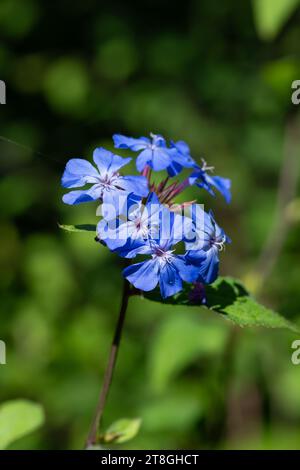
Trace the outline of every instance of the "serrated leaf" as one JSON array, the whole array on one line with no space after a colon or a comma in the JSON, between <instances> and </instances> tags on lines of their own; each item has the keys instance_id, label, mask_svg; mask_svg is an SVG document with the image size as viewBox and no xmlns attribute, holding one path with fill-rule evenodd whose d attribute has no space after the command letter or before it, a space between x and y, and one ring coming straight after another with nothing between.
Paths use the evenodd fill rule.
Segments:
<instances>
[{"instance_id":1,"label":"serrated leaf","mask_svg":"<svg viewBox=\"0 0 300 470\"><path fill-rule=\"evenodd\" d=\"M109 427L105 433L101 435L99 441L103 443L122 443L126 442L130 440L136 436L140 428L141 424L141 418L129 419L124 418L116 421Z\"/></svg>"},{"instance_id":2,"label":"serrated leaf","mask_svg":"<svg viewBox=\"0 0 300 470\"><path fill-rule=\"evenodd\" d=\"M227 277L219 277L215 283L205 286L207 301L206 307L224 316L239 326L278 328L286 328L296 332L300 331L298 327L277 313L270 309L265 307L256 301L247 291L240 281ZM163 300L157 290L144 293L144 297L151 300L169 304L180 305L187 305L196 306L195 302L191 300L192 298L191 294L193 289L193 285L186 285L184 290L175 296Z\"/></svg>"},{"instance_id":3,"label":"serrated leaf","mask_svg":"<svg viewBox=\"0 0 300 470\"><path fill-rule=\"evenodd\" d=\"M44 415L43 408L38 404L25 400L15 400L11 401L7 401L0 406L0 449L2 450L7 448L11 443L35 430L43 424L44 420Z\"/></svg>"},{"instance_id":4,"label":"serrated leaf","mask_svg":"<svg viewBox=\"0 0 300 470\"><path fill-rule=\"evenodd\" d=\"M58 223L59 228L60 228L65 231L70 232L96 232L96 225L90 224L71 225L59 224Z\"/></svg>"},{"instance_id":5,"label":"serrated leaf","mask_svg":"<svg viewBox=\"0 0 300 470\"><path fill-rule=\"evenodd\" d=\"M282 316L270 309L260 304L249 294L241 283L231 278L220 278L212 285L207 287L207 297L208 307L226 316L232 321L242 327L246 326L276 328L287 328L293 331L297 332L298 328Z\"/></svg>"},{"instance_id":6,"label":"serrated leaf","mask_svg":"<svg viewBox=\"0 0 300 470\"><path fill-rule=\"evenodd\" d=\"M274 39L290 16L299 4L299 0L253 0L254 17L257 30L261 38L266 40L270 40Z\"/></svg>"}]
</instances>

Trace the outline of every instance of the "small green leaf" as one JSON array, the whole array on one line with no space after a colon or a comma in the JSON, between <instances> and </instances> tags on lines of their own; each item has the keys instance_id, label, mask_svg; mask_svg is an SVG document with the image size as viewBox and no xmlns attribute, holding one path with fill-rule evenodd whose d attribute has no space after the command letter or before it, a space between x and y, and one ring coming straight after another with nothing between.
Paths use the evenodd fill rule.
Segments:
<instances>
[{"instance_id":1,"label":"small green leaf","mask_svg":"<svg viewBox=\"0 0 300 470\"><path fill-rule=\"evenodd\" d=\"M58 224L59 228L68 232L92 232L96 233L96 225L90 224L71 225Z\"/></svg>"},{"instance_id":2,"label":"small green leaf","mask_svg":"<svg viewBox=\"0 0 300 470\"><path fill-rule=\"evenodd\" d=\"M105 433L101 435L99 441L103 443L118 443L118 444L126 442L130 440L136 436L140 428L141 424L141 418L136 418L134 419L121 419L115 422L109 427Z\"/></svg>"},{"instance_id":3,"label":"small green leaf","mask_svg":"<svg viewBox=\"0 0 300 470\"><path fill-rule=\"evenodd\" d=\"M260 304L250 295L242 284L237 280L227 277L219 277L216 282L205 287L207 302L206 307L224 316L239 326L278 328L286 328L299 333L299 328L277 313L266 307ZM144 293L144 297L151 300L169 304L180 305L187 305L196 306L195 302L191 300L191 294L194 286L186 285L184 290L178 294L170 298L163 300L157 290Z\"/></svg>"},{"instance_id":4,"label":"small green leaf","mask_svg":"<svg viewBox=\"0 0 300 470\"><path fill-rule=\"evenodd\" d=\"M274 39L290 16L299 4L299 0L253 0L254 16L256 26L258 33L262 39L266 40L270 40Z\"/></svg>"},{"instance_id":5,"label":"small green leaf","mask_svg":"<svg viewBox=\"0 0 300 470\"><path fill-rule=\"evenodd\" d=\"M2 450L8 447L11 443L35 430L43 424L44 420L44 415L43 408L38 404L25 400L19 400L7 401L0 406L0 449Z\"/></svg>"}]
</instances>

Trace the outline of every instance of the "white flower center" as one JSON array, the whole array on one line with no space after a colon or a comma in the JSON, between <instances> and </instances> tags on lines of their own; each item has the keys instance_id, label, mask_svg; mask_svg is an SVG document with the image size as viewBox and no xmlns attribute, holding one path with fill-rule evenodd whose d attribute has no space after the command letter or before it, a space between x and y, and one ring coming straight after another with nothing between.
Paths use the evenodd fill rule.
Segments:
<instances>
[{"instance_id":1,"label":"white flower center","mask_svg":"<svg viewBox=\"0 0 300 470\"><path fill-rule=\"evenodd\" d=\"M201 161L202 159L202 168L200 168L204 171L209 171L213 172L214 170L214 166L208 166L206 161L204 161L206 160L202 158Z\"/></svg>"},{"instance_id":2,"label":"white flower center","mask_svg":"<svg viewBox=\"0 0 300 470\"><path fill-rule=\"evenodd\" d=\"M102 177L101 175L99 178L99 186L102 191L107 191L111 189L116 186L116 181L117 181L119 177L119 173L115 173L112 175L106 174L106 175Z\"/></svg>"},{"instance_id":3,"label":"white flower center","mask_svg":"<svg viewBox=\"0 0 300 470\"><path fill-rule=\"evenodd\" d=\"M174 250L171 250L165 251L160 247L156 247L153 252L152 257L153 259L157 259L162 266L163 266L168 263L171 263L171 261L174 256L173 254Z\"/></svg>"},{"instance_id":4,"label":"white flower center","mask_svg":"<svg viewBox=\"0 0 300 470\"><path fill-rule=\"evenodd\" d=\"M143 221L141 217L137 217L134 221L134 223L136 230L140 236L141 235L143 238L147 238L149 234L149 229L147 221Z\"/></svg>"},{"instance_id":5,"label":"white flower center","mask_svg":"<svg viewBox=\"0 0 300 470\"><path fill-rule=\"evenodd\" d=\"M223 236L221 240L213 239L212 238L211 243L214 247L215 245L219 251L223 251L225 248L226 236Z\"/></svg>"}]
</instances>

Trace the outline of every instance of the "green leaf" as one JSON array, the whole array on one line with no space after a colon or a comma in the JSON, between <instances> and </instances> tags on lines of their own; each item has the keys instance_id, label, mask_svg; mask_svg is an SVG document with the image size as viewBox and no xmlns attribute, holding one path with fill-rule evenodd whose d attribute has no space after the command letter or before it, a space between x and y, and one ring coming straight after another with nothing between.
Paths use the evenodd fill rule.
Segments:
<instances>
[{"instance_id":1,"label":"green leaf","mask_svg":"<svg viewBox=\"0 0 300 470\"><path fill-rule=\"evenodd\" d=\"M205 287L207 302L206 308L213 310L240 326L278 328L287 328L295 332L300 332L299 328L277 313L265 307L257 302L247 291L240 281L227 277L219 277L216 282ZM178 294L170 298L163 300L157 290L144 293L144 297L154 301L177 305L189 305L194 306L196 305L191 296L193 289L193 285L186 285L184 290Z\"/></svg>"},{"instance_id":2,"label":"green leaf","mask_svg":"<svg viewBox=\"0 0 300 470\"><path fill-rule=\"evenodd\" d=\"M11 443L20 438L35 430L43 424L44 420L44 415L43 408L38 404L25 400L19 400L7 401L0 406L0 449L2 450L8 447Z\"/></svg>"},{"instance_id":3,"label":"green leaf","mask_svg":"<svg viewBox=\"0 0 300 470\"><path fill-rule=\"evenodd\" d=\"M96 225L90 224L71 225L58 224L59 228L68 232L92 232L96 233Z\"/></svg>"},{"instance_id":4,"label":"green leaf","mask_svg":"<svg viewBox=\"0 0 300 470\"><path fill-rule=\"evenodd\" d=\"M274 39L290 16L299 4L299 0L253 0L254 16L257 31L260 37L265 40L270 40Z\"/></svg>"},{"instance_id":5,"label":"green leaf","mask_svg":"<svg viewBox=\"0 0 300 470\"><path fill-rule=\"evenodd\" d=\"M210 308L224 315L237 324L242 327L247 326L275 328L287 328L297 332L297 327L279 314L257 302L246 290L240 282L231 278L220 278L212 285L207 287L207 300Z\"/></svg>"},{"instance_id":6,"label":"green leaf","mask_svg":"<svg viewBox=\"0 0 300 470\"><path fill-rule=\"evenodd\" d=\"M140 428L141 424L141 418L129 419L124 418L116 421L109 427L105 433L101 435L99 441L103 443L118 443L118 444L126 442L130 440L136 436Z\"/></svg>"}]
</instances>

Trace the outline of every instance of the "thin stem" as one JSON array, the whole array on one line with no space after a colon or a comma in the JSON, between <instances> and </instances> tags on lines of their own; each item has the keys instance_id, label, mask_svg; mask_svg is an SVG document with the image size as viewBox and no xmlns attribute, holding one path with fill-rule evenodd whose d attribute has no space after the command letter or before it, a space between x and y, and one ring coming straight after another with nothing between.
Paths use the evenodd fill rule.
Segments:
<instances>
[{"instance_id":1,"label":"thin stem","mask_svg":"<svg viewBox=\"0 0 300 470\"><path fill-rule=\"evenodd\" d=\"M111 347L109 358L105 372L104 379L97 406L86 443L86 449L96 443L97 437L97 432L99 428L104 410L112 379L115 366L122 333L129 297L130 296L129 285L128 281L124 280L123 292L120 310L115 332Z\"/></svg>"},{"instance_id":2,"label":"thin stem","mask_svg":"<svg viewBox=\"0 0 300 470\"><path fill-rule=\"evenodd\" d=\"M150 183L150 182L152 171L151 167L148 165L146 165L142 172L141 171L142 176L146 177L149 183Z\"/></svg>"},{"instance_id":3,"label":"thin stem","mask_svg":"<svg viewBox=\"0 0 300 470\"><path fill-rule=\"evenodd\" d=\"M259 287L261 288L273 269L280 255L291 224L287 216L287 208L290 202L295 198L297 190L297 185L299 174L299 144L300 140L299 123L298 115L294 118L290 118L287 123L285 133L285 142L281 169L277 197L277 207L276 216L270 232L256 265L254 272L259 279L260 283Z\"/></svg>"}]
</instances>

